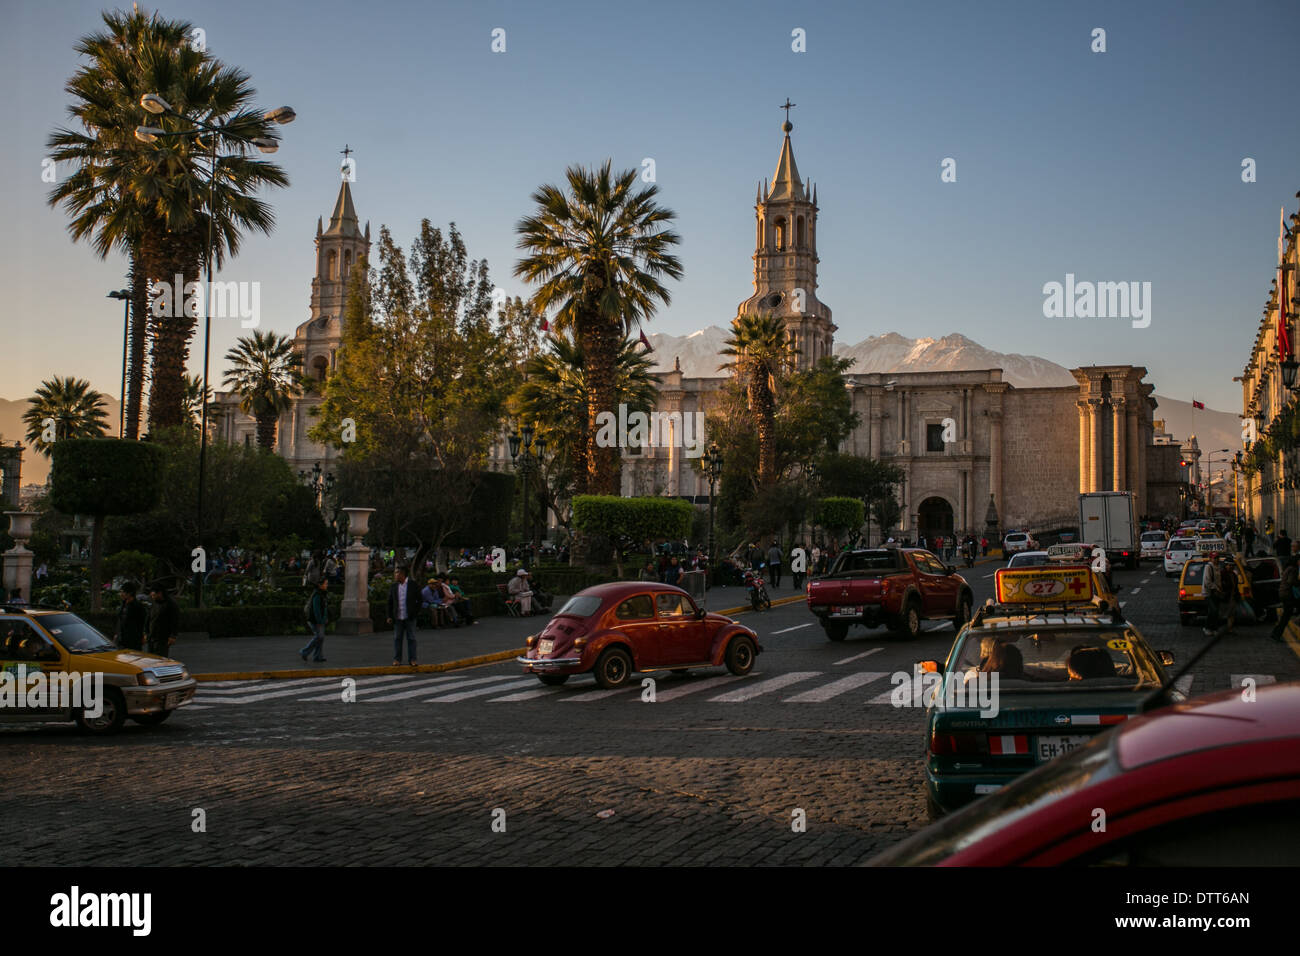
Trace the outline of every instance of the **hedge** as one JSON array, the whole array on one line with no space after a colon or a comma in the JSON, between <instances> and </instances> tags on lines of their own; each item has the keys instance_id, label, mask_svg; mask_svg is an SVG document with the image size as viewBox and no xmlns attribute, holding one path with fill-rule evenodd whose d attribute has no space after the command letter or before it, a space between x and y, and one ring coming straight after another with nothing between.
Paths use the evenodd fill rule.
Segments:
<instances>
[{"instance_id":1,"label":"hedge","mask_svg":"<svg viewBox=\"0 0 1300 956\"><path fill-rule=\"evenodd\" d=\"M689 536L695 508L688 502L675 498L653 497L627 498L612 496L578 495L572 499L573 528L588 533L615 536L621 535L636 541L671 539L682 540Z\"/></svg>"}]
</instances>

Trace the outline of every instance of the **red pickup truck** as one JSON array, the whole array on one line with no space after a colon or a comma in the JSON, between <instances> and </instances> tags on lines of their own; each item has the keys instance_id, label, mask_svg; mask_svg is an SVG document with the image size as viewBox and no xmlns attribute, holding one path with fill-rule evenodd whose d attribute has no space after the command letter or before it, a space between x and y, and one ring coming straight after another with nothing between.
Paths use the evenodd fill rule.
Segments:
<instances>
[{"instance_id":1,"label":"red pickup truck","mask_svg":"<svg viewBox=\"0 0 1300 956\"><path fill-rule=\"evenodd\" d=\"M970 619L974 595L965 579L931 553L922 549L882 548L842 552L827 575L809 582L806 589L808 606L818 618L828 638L833 641L843 641L851 624L862 624L868 628L886 624L905 637L914 638L920 633L922 620L951 619L958 630Z\"/></svg>"}]
</instances>

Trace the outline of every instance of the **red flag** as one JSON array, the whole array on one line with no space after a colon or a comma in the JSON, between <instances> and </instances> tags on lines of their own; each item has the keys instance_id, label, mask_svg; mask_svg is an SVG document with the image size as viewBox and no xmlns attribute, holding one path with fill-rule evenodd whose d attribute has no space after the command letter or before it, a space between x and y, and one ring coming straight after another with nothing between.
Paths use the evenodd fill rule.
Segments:
<instances>
[{"instance_id":1,"label":"red flag","mask_svg":"<svg viewBox=\"0 0 1300 956\"><path fill-rule=\"evenodd\" d=\"M547 320L544 315L541 319L540 328L543 333L549 332L549 324Z\"/></svg>"},{"instance_id":2,"label":"red flag","mask_svg":"<svg viewBox=\"0 0 1300 956\"><path fill-rule=\"evenodd\" d=\"M1204 411L1205 405L1199 401L1193 400L1191 404L1194 409L1200 409Z\"/></svg>"},{"instance_id":3,"label":"red flag","mask_svg":"<svg viewBox=\"0 0 1300 956\"><path fill-rule=\"evenodd\" d=\"M653 349L643 330L639 334L639 338L640 344L644 345L647 352L653 351Z\"/></svg>"}]
</instances>

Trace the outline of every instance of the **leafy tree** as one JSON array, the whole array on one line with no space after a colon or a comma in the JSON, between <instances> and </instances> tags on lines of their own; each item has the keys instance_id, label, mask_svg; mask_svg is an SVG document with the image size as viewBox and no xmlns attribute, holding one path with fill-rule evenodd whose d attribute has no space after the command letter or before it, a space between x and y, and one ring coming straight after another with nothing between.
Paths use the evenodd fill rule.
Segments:
<instances>
[{"instance_id":1,"label":"leafy tree","mask_svg":"<svg viewBox=\"0 0 1300 956\"><path fill-rule=\"evenodd\" d=\"M240 396L240 411L257 419L257 446L270 451L275 445L278 418L289 407L293 398L300 394L301 372L301 358L295 354L293 340L273 332L255 330L251 336L241 337L225 356L231 365L224 378L224 385Z\"/></svg>"},{"instance_id":2,"label":"leafy tree","mask_svg":"<svg viewBox=\"0 0 1300 956\"><path fill-rule=\"evenodd\" d=\"M862 500L855 497L825 497L817 502L814 517L814 523L824 528L831 533L837 543L848 533L860 528L864 522L865 510Z\"/></svg>"},{"instance_id":3,"label":"leafy tree","mask_svg":"<svg viewBox=\"0 0 1300 956\"><path fill-rule=\"evenodd\" d=\"M900 505L890 492L875 500L872 506L872 513L883 536L890 529L896 526L901 515L902 510Z\"/></svg>"},{"instance_id":4,"label":"leafy tree","mask_svg":"<svg viewBox=\"0 0 1300 956\"><path fill-rule=\"evenodd\" d=\"M269 206L255 195L267 187L288 185L287 175L278 165L249 157L250 139L277 141L276 123L250 105L254 93L248 73L224 65L186 40L192 25L182 21L169 21L137 11L104 13L105 30L83 37L75 49L88 60L65 86L73 100L68 111L81 129L59 129L47 140L53 159L74 164L74 172L50 194L50 204L62 204L74 218L70 228L75 238L89 237L101 257L114 247L128 251L144 279L172 285L179 274L182 288L172 288L173 300L181 299L190 283L197 282L207 243L209 217L213 219L217 267L227 254L236 255L245 230L269 233L275 221ZM154 435L184 423L184 368L199 309L191 307L162 310L149 306L151 353L150 432ZM221 134L216 171L210 168L211 139L189 135L164 136L151 143L138 142L133 132L140 123L142 94L158 93L182 116L202 116L209 124L237 129L239 135ZM179 116L159 115L148 122L171 134L195 128ZM141 280L133 277L138 312ZM207 198L215 190L211 209Z\"/></svg>"},{"instance_id":5,"label":"leafy tree","mask_svg":"<svg viewBox=\"0 0 1300 956\"><path fill-rule=\"evenodd\" d=\"M380 232L375 269L364 258L352 276L337 369L326 379L319 423L310 433L315 440L341 447L340 494L375 503L380 512L372 525L380 539L394 546L415 545L419 563L427 552L470 530L475 492L507 413L507 399L518 387L528 329L518 327L528 316L506 309L494 317L486 262L469 260L464 243L453 223L446 236L424 219L408 260L385 226ZM344 441L345 431L354 432L355 441Z\"/></svg>"},{"instance_id":6,"label":"leafy tree","mask_svg":"<svg viewBox=\"0 0 1300 956\"><path fill-rule=\"evenodd\" d=\"M153 507L160 495L161 452L156 445L113 439L71 439L55 443L52 458L51 501L55 508L67 514L93 515L92 551L90 580L92 609L98 611L102 603L101 580L105 516L139 513Z\"/></svg>"},{"instance_id":7,"label":"leafy tree","mask_svg":"<svg viewBox=\"0 0 1300 956\"><path fill-rule=\"evenodd\" d=\"M676 214L656 203L657 185L637 189L638 170L628 170L614 175L610 160L596 170L573 165L566 170L567 190L547 183L532 194L536 212L517 223L518 245L526 253L515 266L515 275L538 285L529 301L540 313L555 308L555 330L570 333L583 352L587 365L586 454L587 490L600 494L618 494L621 461L619 449L602 447L596 443L596 416L603 411L613 411L617 404L618 358L622 342L672 296L660 279L682 277L681 261L670 251L680 238L667 227Z\"/></svg>"},{"instance_id":8,"label":"leafy tree","mask_svg":"<svg viewBox=\"0 0 1300 956\"><path fill-rule=\"evenodd\" d=\"M829 495L860 498L867 510L867 515L875 519L882 532L894 526L902 512L895 499L895 490L904 478L902 469L892 463L848 454L835 453L826 455L819 461L820 489ZM894 502L892 511L889 505L881 502ZM881 521L880 514L886 515L886 520ZM870 538L870 524L866 533ZM877 505L883 509L877 514Z\"/></svg>"},{"instance_id":9,"label":"leafy tree","mask_svg":"<svg viewBox=\"0 0 1300 956\"><path fill-rule=\"evenodd\" d=\"M107 433L105 403L103 395L91 388L88 381L71 377L62 378L56 377L41 383L21 419L27 425L25 438L41 454L50 457L56 442L72 439L101 437ZM53 418L55 443L44 442L45 422Z\"/></svg>"},{"instance_id":10,"label":"leafy tree","mask_svg":"<svg viewBox=\"0 0 1300 956\"><path fill-rule=\"evenodd\" d=\"M672 539L683 540L690 532L695 509L686 501L662 497L628 498L613 496L579 495L573 501L573 526L585 534L605 537L615 540L614 556L618 577L623 576L622 549L617 543L636 543Z\"/></svg>"},{"instance_id":11,"label":"leafy tree","mask_svg":"<svg viewBox=\"0 0 1300 956\"><path fill-rule=\"evenodd\" d=\"M748 413L752 417L758 440L757 483L764 488L777 480L775 406L778 376L783 378L797 352L788 342L783 320L769 314L759 315L743 315L734 320L732 335L726 341L721 353L733 357L731 361L722 365L719 369L733 371L745 387Z\"/></svg>"}]
</instances>

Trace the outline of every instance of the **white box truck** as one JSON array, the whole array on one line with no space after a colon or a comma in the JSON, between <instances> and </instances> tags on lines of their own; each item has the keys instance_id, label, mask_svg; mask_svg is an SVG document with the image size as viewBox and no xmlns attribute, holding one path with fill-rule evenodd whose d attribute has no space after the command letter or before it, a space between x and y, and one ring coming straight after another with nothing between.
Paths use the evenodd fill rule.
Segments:
<instances>
[{"instance_id":1,"label":"white box truck","mask_svg":"<svg viewBox=\"0 0 1300 956\"><path fill-rule=\"evenodd\" d=\"M1080 542L1104 549L1113 566L1123 564L1132 569L1137 568L1140 557L1139 531L1135 513L1135 494L1129 491L1105 491L1079 494Z\"/></svg>"}]
</instances>

